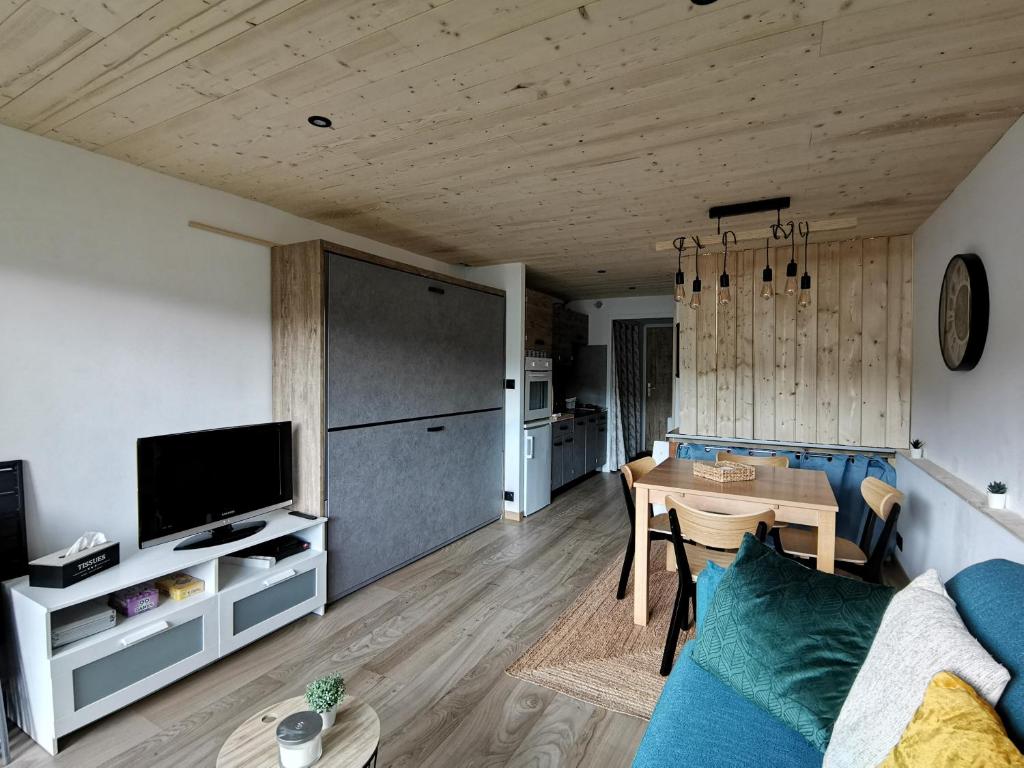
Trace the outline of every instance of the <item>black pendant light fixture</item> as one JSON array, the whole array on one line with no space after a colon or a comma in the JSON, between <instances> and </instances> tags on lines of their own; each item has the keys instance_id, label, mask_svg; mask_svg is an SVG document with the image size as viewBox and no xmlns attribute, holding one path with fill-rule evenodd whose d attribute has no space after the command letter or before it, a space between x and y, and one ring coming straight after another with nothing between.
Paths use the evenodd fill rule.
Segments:
<instances>
[{"instance_id":1,"label":"black pendant light fixture","mask_svg":"<svg viewBox=\"0 0 1024 768\"><path fill-rule=\"evenodd\" d=\"M702 289L699 271L699 262L700 254L703 249L703 246L698 236L693 236L695 251L695 278L692 284L690 301L689 306L696 311L701 305L701 295Z\"/></svg>"},{"instance_id":2,"label":"black pendant light fixture","mask_svg":"<svg viewBox=\"0 0 1024 768\"><path fill-rule=\"evenodd\" d=\"M804 272L800 279L799 307L806 307L810 304L811 298L811 277L808 271L808 240L810 232L809 222L805 221L799 224L799 232L804 241Z\"/></svg>"},{"instance_id":3,"label":"black pendant light fixture","mask_svg":"<svg viewBox=\"0 0 1024 768\"><path fill-rule=\"evenodd\" d=\"M739 203L715 206L709 209L709 218L717 220L723 247L723 268L719 278L717 302L724 306L732 300L728 262L730 238L734 247L738 245L738 238L733 230L722 231L722 219L732 216L741 216L776 210L776 222L770 225L771 238L765 238L765 263L762 273L762 284L760 295L765 301L775 297L774 277L771 254L771 240L788 240L790 244L790 258L786 266L783 293L788 296L795 296L799 290L799 307L808 307L812 300L812 280L809 270L809 245L810 225L808 221L801 221L798 226L794 220L781 223L781 211L790 207L790 197L778 197ZM700 257L704 247L699 237L695 235L689 237L693 241L695 265L695 277L692 283L689 305L692 309L698 309L702 302L702 283L700 275ZM685 279L682 267L686 236L679 236L671 243L677 251L677 267L673 297L676 302L685 302ZM804 239L804 273L798 278L798 262L796 237L798 233Z\"/></svg>"},{"instance_id":4,"label":"black pendant light fixture","mask_svg":"<svg viewBox=\"0 0 1024 768\"><path fill-rule=\"evenodd\" d=\"M684 302L686 298L685 291L685 278L682 269L682 259L685 248L685 236L680 236L673 241L673 245L677 250L678 257L677 266L677 270L675 274L675 284L673 297L675 302L680 303Z\"/></svg>"},{"instance_id":5,"label":"black pendant light fixture","mask_svg":"<svg viewBox=\"0 0 1024 768\"><path fill-rule=\"evenodd\" d=\"M762 286L760 294L763 299L767 300L771 299L774 294L773 279L773 272L770 265L769 256L770 251L769 246L769 240L766 236L766 261L765 266L762 272Z\"/></svg>"},{"instance_id":6,"label":"black pendant light fixture","mask_svg":"<svg viewBox=\"0 0 1024 768\"><path fill-rule=\"evenodd\" d=\"M786 225L779 228L785 239L789 239L791 244L791 257L786 267L786 278L784 286L784 293L790 296L795 295L797 288L797 273L798 267L795 254L796 243L795 242L795 224L791 219Z\"/></svg>"},{"instance_id":7,"label":"black pendant light fixture","mask_svg":"<svg viewBox=\"0 0 1024 768\"><path fill-rule=\"evenodd\" d=\"M722 234L722 242L724 251L723 264L723 270L719 280L718 301L720 305L727 305L731 300L730 280L728 272L728 256L729 236L732 235L733 244L737 245L737 239L735 234L732 230L728 230Z\"/></svg>"}]
</instances>

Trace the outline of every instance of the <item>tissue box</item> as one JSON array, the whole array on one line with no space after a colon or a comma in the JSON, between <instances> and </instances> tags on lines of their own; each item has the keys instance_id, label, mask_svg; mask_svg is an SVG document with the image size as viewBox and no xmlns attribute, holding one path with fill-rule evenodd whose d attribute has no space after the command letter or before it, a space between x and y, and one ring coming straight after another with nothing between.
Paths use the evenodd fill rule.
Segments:
<instances>
[{"instance_id":1,"label":"tissue box","mask_svg":"<svg viewBox=\"0 0 1024 768\"><path fill-rule=\"evenodd\" d=\"M199 594L205 591L205 585L203 580L194 577L187 573L177 572L156 580L155 584L160 592L166 594L172 599L177 601L184 600L194 595Z\"/></svg>"},{"instance_id":2,"label":"tissue box","mask_svg":"<svg viewBox=\"0 0 1024 768\"><path fill-rule=\"evenodd\" d=\"M29 562L29 585L35 587L58 588L66 588L119 563L119 542L107 542L65 557L64 549Z\"/></svg>"},{"instance_id":3,"label":"tissue box","mask_svg":"<svg viewBox=\"0 0 1024 768\"><path fill-rule=\"evenodd\" d=\"M152 583L146 583L118 591L109 596L109 605L126 617L134 616L157 607L159 600L159 592Z\"/></svg>"}]
</instances>

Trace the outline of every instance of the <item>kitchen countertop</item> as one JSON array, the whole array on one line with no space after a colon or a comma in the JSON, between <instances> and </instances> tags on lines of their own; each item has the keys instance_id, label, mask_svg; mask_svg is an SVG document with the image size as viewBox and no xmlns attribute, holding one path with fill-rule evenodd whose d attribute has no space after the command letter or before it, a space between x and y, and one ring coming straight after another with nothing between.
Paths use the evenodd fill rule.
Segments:
<instances>
[{"instance_id":1,"label":"kitchen countertop","mask_svg":"<svg viewBox=\"0 0 1024 768\"><path fill-rule=\"evenodd\" d=\"M551 419L552 423L556 423L581 417L592 415L607 415L607 408L603 408L596 411L589 410L580 412L566 412L552 415Z\"/></svg>"}]
</instances>

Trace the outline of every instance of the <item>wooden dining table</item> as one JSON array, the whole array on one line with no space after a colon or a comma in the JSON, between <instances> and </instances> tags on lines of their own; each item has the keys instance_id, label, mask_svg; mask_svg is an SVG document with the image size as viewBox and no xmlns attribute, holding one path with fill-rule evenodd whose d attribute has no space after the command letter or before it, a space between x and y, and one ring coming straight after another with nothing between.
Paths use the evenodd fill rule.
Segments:
<instances>
[{"instance_id":1,"label":"wooden dining table","mask_svg":"<svg viewBox=\"0 0 1024 768\"><path fill-rule=\"evenodd\" d=\"M777 521L810 526L817 529L817 569L831 574L834 570L836 518L838 505L827 476L824 471L757 466L755 480L720 483L693 475L693 461L669 458L634 483L635 490L634 623L642 626L648 623L648 590L650 539L648 533L648 504L664 504L666 495L678 497L688 505L698 509L724 513L747 513L773 509Z\"/></svg>"}]
</instances>

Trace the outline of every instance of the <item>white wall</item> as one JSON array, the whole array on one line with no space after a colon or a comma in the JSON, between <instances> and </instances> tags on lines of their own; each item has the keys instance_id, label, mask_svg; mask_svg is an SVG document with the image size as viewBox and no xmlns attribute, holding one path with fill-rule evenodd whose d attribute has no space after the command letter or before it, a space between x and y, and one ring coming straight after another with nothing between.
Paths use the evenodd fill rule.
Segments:
<instances>
[{"instance_id":1,"label":"white wall","mask_svg":"<svg viewBox=\"0 0 1024 768\"><path fill-rule=\"evenodd\" d=\"M1024 327L1024 258L1021 252L1024 232L1024 120L1018 121L915 234L913 397L912 402L912 435L926 441L925 456L981 492L990 480L1004 480L1009 486L1009 508L1024 513L1024 405L1021 398L1024 375L1021 334ZM990 289L991 311L988 338L980 364L971 372L947 371L939 351L937 321L939 291L945 267L953 254L976 252L985 264ZM981 512L968 509L950 516L941 526L918 525L923 516L913 511L900 526L904 539L920 537L929 551L938 553L950 537L961 554L972 557L1002 548L1004 539L1014 536L1003 528L987 524ZM944 489L936 482L930 491L927 484L915 477L911 504L945 511Z\"/></svg>"},{"instance_id":2,"label":"white wall","mask_svg":"<svg viewBox=\"0 0 1024 768\"><path fill-rule=\"evenodd\" d=\"M612 324L614 320L657 318L674 318L675 306L672 296L668 294L663 296L646 296L607 298L594 300L571 301L567 306L571 309L589 316L589 343L593 345L608 345L607 388L609 405L608 454L611 461L612 451L613 429L617 416L617 405L615 401L612 370L614 361L614 352L612 348ZM679 407L673 394L672 414L678 413ZM603 471L610 471L611 467L606 464Z\"/></svg>"},{"instance_id":3,"label":"white wall","mask_svg":"<svg viewBox=\"0 0 1024 768\"><path fill-rule=\"evenodd\" d=\"M980 489L992 480L1003 480L1009 484L1009 506L1024 511L1024 409L1021 399L1024 383L1024 360L1021 336L1024 322L1024 119L1018 121L915 234L915 263L914 360L912 414L912 435L926 441L926 456ZM954 254L977 253L984 262L989 284L991 305L990 324L985 351L978 366L971 372L950 372L943 363L938 344L937 314L940 285L947 263Z\"/></svg>"},{"instance_id":4,"label":"white wall","mask_svg":"<svg viewBox=\"0 0 1024 768\"><path fill-rule=\"evenodd\" d=\"M466 271L305 220L256 203L139 168L0 125L0 328L4 329L0 381L0 458L28 460L29 552L34 557L69 543L85 529L100 529L121 541L123 555L135 549L137 541L135 439L140 436L270 420L271 416L271 363L269 250L186 227L192 218L278 242L295 242L319 237L439 271L462 275Z\"/></svg>"},{"instance_id":5,"label":"white wall","mask_svg":"<svg viewBox=\"0 0 1024 768\"><path fill-rule=\"evenodd\" d=\"M903 538L904 548L896 553L903 569L912 578L931 568L937 569L942 579L947 580L967 566L990 558L1003 558L1024 563L1024 541L990 516L980 511L977 506L985 503L981 492L961 495L938 482L918 465L901 455L897 457L896 466L900 488L907 495L898 525Z\"/></svg>"},{"instance_id":6,"label":"white wall","mask_svg":"<svg viewBox=\"0 0 1024 768\"><path fill-rule=\"evenodd\" d=\"M523 397L525 320L525 266L520 263L471 268L466 270L465 278L506 291L506 328L505 351L506 362L505 377L515 381L515 389L506 390L505 405L505 443L504 447L505 491L514 491L514 501L504 501L504 510L508 513L517 514L523 511L522 454Z\"/></svg>"}]
</instances>

